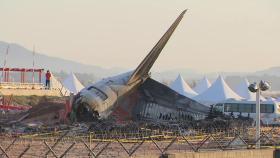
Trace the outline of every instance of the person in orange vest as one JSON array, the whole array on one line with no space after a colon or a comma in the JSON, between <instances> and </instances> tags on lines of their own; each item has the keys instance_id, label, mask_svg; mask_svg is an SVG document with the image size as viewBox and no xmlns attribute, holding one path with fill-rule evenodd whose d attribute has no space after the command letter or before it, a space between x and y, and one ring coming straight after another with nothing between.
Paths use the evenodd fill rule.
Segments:
<instances>
[{"instance_id":1,"label":"person in orange vest","mask_svg":"<svg viewBox=\"0 0 280 158\"><path fill-rule=\"evenodd\" d=\"M50 89L50 84L51 74L49 70L47 70L46 77L46 84L45 85L47 89Z\"/></svg>"}]
</instances>

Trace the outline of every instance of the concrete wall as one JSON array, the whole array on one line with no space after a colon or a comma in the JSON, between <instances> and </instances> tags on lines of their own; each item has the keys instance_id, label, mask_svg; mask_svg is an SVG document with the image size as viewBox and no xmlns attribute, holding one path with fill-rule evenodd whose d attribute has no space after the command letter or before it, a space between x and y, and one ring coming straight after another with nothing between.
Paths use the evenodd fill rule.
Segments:
<instances>
[{"instance_id":1,"label":"concrete wall","mask_svg":"<svg viewBox=\"0 0 280 158\"><path fill-rule=\"evenodd\" d=\"M273 158L274 154L274 149L263 149L259 150L240 150L222 151L208 151L196 153L194 152L185 153L181 153L167 154L160 157L162 158ZM277 158L279 157L274 157Z\"/></svg>"},{"instance_id":2,"label":"concrete wall","mask_svg":"<svg viewBox=\"0 0 280 158\"><path fill-rule=\"evenodd\" d=\"M6 95L23 96L28 96L32 95L41 96L61 96L60 91L58 90L46 90L30 89L0 89L0 95Z\"/></svg>"}]
</instances>

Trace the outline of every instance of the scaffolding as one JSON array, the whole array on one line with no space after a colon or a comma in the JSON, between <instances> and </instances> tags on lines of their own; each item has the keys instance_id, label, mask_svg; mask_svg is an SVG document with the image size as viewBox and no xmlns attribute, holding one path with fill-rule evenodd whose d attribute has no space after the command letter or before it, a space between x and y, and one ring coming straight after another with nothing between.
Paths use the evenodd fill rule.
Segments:
<instances>
[{"instance_id":1,"label":"scaffolding","mask_svg":"<svg viewBox=\"0 0 280 158\"><path fill-rule=\"evenodd\" d=\"M44 71L44 69L23 68L22 68L0 68L0 70L2 73L2 74L0 82L0 87L3 88L22 88L26 89L31 88L39 89L43 88L42 79L42 75ZM16 73L20 74L20 80L18 81L13 81L11 78L11 73ZM32 73L32 80L30 83L27 79L27 77L28 73ZM38 79L36 82L34 78L34 73L37 73L38 75Z\"/></svg>"}]
</instances>

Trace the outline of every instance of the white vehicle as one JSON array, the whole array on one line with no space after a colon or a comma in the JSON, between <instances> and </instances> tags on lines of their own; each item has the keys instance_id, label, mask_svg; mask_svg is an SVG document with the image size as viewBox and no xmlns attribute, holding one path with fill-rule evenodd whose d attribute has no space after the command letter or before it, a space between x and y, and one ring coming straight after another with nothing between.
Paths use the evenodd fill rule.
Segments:
<instances>
[{"instance_id":1,"label":"white vehicle","mask_svg":"<svg viewBox=\"0 0 280 158\"><path fill-rule=\"evenodd\" d=\"M256 115L256 101L236 100L227 100L223 102L215 104L214 107L218 110L222 112L227 115L232 115L236 118L240 115L244 117L249 117L254 119L255 121ZM280 125L280 103L276 101L262 101L261 104L260 110L261 114L261 122L264 124L272 125L276 125L276 124Z\"/></svg>"}]
</instances>

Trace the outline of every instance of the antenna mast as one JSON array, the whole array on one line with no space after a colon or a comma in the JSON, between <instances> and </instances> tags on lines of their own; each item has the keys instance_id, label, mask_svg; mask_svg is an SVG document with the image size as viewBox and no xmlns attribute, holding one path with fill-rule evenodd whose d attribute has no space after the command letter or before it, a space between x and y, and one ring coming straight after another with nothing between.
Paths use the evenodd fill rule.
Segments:
<instances>
[{"instance_id":1,"label":"antenna mast","mask_svg":"<svg viewBox=\"0 0 280 158\"><path fill-rule=\"evenodd\" d=\"M35 70L35 46L33 46L33 68L32 73L33 71L32 76L32 81L34 87L35 77L34 70L35 72L34 68Z\"/></svg>"},{"instance_id":2,"label":"antenna mast","mask_svg":"<svg viewBox=\"0 0 280 158\"><path fill-rule=\"evenodd\" d=\"M7 59L9 51L9 46L8 44L6 51L5 58L3 66L1 78L0 82L3 82L4 74L5 68L7 63ZM5 81L4 80L4 82L5 82Z\"/></svg>"}]
</instances>

